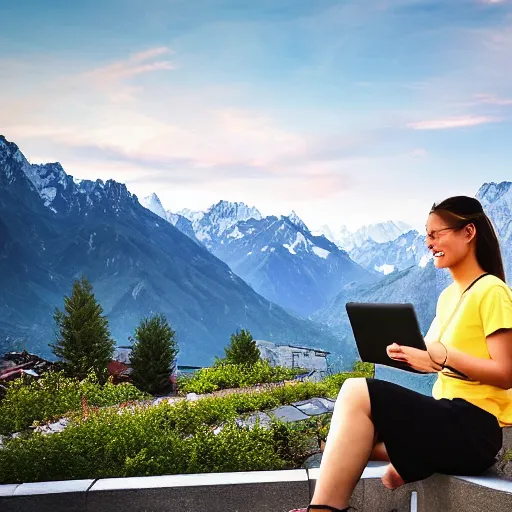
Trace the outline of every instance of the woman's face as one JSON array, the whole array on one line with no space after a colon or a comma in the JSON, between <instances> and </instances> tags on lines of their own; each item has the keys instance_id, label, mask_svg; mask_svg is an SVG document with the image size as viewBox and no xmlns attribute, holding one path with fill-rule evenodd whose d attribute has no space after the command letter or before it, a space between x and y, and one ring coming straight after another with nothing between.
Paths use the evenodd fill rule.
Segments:
<instances>
[{"instance_id":1,"label":"woman's face","mask_svg":"<svg viewBox=\"0 0 512 512\"><path fill-rule=\"evenodd\" d=\"M455 222L451 223L446 221L439 215L435 213L431 213L428 218L426 226L426 243L434 258L434 263L437 268L447 268L455 266L460 262L468 255L470 248L470 242L473 237L468 232L466 228L458 229Z\"/></svg>"}]
</instances>

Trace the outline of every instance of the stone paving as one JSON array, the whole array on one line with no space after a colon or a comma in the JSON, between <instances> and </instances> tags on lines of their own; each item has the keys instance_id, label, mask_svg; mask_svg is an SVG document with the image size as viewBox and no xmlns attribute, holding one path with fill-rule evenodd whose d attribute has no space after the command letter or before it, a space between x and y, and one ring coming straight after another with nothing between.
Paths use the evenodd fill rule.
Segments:
<instances>
[{"instance_id":1,"label":"stone paving","mask_svg":"<svg viewBox=\"0 0 512 512\"><path fill-rule=\"evenodd\" d=\"M260 418L260 426L268 426L273 418L278 419L284 422L293 422L305 420L322 414L332 413L335 401L327 398L312 398L301 401L279 407L266 412L260 412L252 414L245 418L236 420L240 426L254 426L257 418ZM216 432L221 430L216 429Z\"/></svg>"}]
</instances>

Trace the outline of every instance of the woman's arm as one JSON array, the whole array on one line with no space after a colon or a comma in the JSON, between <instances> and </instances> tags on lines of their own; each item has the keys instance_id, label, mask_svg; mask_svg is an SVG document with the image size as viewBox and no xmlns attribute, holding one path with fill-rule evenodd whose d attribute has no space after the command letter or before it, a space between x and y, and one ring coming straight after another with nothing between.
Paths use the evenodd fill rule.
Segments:
<instances>
[{"instance_id":1,"label":"woman's arm","mask_svg":"<svg viewBox=\"0 0 512 512\"><path fill-rule=\"evenodd\" d=\"M500 329L486 337L488 350L491 359L484 359L472 356L451 347L447 348L447 359L445 364L457 369L475 381L504 389L508 389L512 388L512 329ZM429 345L429 351L434 361L441 364L446 356L446 349L438 342L431 342Z\"/></svg>"}]
</instances>

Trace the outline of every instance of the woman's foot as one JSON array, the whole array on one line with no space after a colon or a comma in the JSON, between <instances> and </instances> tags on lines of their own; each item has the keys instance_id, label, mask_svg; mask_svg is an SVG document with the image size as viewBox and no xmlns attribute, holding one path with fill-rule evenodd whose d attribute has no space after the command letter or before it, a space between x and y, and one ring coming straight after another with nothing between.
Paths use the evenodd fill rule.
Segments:
<instances>
[{"instance_id":1,"label":"woman's foot","mask_svg":"<svg viewBox=\"0 0 512 512\"><path fill-rule=\"evenodd\" d=\"M389 489L395 489L406 483L404 481L392 464L389 464L385 473L381 479L385 487Z\"/></svg>"}]
</instances>

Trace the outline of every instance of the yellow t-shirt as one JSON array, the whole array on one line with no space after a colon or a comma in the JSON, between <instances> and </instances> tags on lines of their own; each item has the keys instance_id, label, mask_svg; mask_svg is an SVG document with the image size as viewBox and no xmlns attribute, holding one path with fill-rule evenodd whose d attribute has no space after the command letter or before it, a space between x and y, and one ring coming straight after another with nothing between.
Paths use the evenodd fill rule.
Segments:
<instances>
[{"instance_id":1,"label":"yellow t-shirt","mask_svg":"<svg viewBox=\"0 0 512 512\"><path fill-rule=\"evenodd\" d=\"M447 348L452 347L473 356L485 359L491 359L485 338L500 328L512 328L512 291L501 279L492 275L487 275L474 284L466 293L457 311L450 321L439 339L439 334L454 311L462 293L454 282L443 290L438 300L435 318L426 336L426 340L440 340ZM438 377L431 392L435 399L448 398L462 398L496 416L501 427L512 426L512 389L505 390L498 387L459 379L438 371Z\"/></svg>"}]
</instances>

